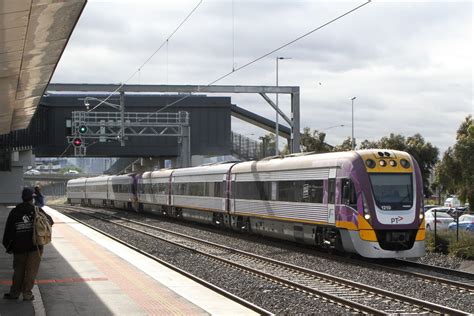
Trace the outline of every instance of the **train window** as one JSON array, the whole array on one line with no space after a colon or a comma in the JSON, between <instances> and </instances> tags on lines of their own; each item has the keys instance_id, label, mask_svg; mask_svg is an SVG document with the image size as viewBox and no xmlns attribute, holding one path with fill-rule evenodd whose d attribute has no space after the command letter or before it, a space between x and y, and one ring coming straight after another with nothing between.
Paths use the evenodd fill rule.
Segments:
<instances>
[{"instance_id":1,"label":"train window","mask_svg":"<svg viewBox=\"0 0 474 316\"><path fill-rule=\"evenodd\" d=\"M159 184L155 184L155 191L157 194L161 194L164 195L168 194L168 183L157 183Z\"/></svg>"},{"instance_id":2,"label":"train window","mask_svg":"<svg viewBox=\"0 0 474 316\"><path fill-rule=\"evenodd\" d=\"M259 181L261 182L235 182L234 187L235 191L235 198L239 199L262 200L270 200L271 186L271 182L265 182Z\"/></svg>"},{"instance_id":3,"label":"train window","mask_svg":"<svg viewBox=\"0 0 474 316\"><path fill-rule=\"evenodd\" d=\"M357 206L357 197L355 189L353 182L349 179L344 179L341 181L342 189L342 203L343 203L350 206L351 207L356 208Z\"/></svg>"},{"instance_id":4,"label":"train window","mask_svg":"<svg viewBox=\"0 0 474 316\"><path fill-rule=\"evenodd\" d=\"M173 194L176 195L203 196L214 197L223 197L224 195L225 182L195 182L191 183L174 183L173 188ZM160 183L159 186L159 194L167 194L168 188L168 183Z\"/></svg>"},{"instance_id":5,"label":"train window","mask_svg":"<svg viewBox=\"0 0 474 316\"><path fill-rule=\"evenodd\" d=\"M328 182L328 204L335 204L335 179L329 179Z\"/></svg>"},{"instance_id":6,"label":"train window","mask_svg":"<svg viewBox=\"0 0 474 316\"><path fill-rule=\"evenodd\" d=\"M290 181L268 182L235 182L233 187L234 189L234 197L237 199L265 200L271 200L291 202L319 203L323 202L323 180L307 180L305 181Z\"/></svg>"},{"instance_id":7,"label":"train window","mask_svg":"<svg viewBox=\"0 0 474 316\"><path fill-rule=\"evenodd\" d=\"M404 210L412 208L414 197L412 176L410 173L404 174L388 174L382 173L380 174L370 174L370 180L375 200L378 207L384 210Z\"/></svg>"}]
</instances>

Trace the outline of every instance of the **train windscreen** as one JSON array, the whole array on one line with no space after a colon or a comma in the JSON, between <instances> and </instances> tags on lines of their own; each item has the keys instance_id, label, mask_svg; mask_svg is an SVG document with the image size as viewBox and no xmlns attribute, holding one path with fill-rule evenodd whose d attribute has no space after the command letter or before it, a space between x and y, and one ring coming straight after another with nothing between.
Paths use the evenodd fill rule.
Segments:
<instances>
[{"instance_id":1,"label":"train windscreen","mask_svg":"<svg viewBox=\"0 0 474 316\"><path fill-rule=\"evenodd\" d=\"M383 210L406 210L411 208L413 204L413 198L414 196L412 174L370 174L370 179L374 195L375 201L378 207Z\"/></svg>"}]
</instances>

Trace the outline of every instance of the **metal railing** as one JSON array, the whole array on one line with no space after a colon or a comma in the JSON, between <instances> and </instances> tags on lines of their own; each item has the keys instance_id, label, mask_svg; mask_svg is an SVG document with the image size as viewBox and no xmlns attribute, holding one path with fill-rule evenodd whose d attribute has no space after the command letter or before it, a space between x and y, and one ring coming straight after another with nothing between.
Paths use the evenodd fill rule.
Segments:
<instances>
[{"instance_id":1,"label":"metal railing","mask_svg":"<svg viewBox=\"0 0 474 316\"><path fill-rule=\"evenodd\" d=\"M258 160L271 155L271 148L264 142L257 141L245 136L231 131L231 153L238 158L244 160Z\"/></svg>"}]
</instances>

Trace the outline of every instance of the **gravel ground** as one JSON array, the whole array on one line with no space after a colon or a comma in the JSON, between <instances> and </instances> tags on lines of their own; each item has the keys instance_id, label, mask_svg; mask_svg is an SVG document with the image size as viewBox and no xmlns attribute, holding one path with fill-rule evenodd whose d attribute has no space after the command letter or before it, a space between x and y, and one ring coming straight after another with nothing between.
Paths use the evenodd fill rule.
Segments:
<instances>
[{"instance_id":1,"label":"gravel ground","mask_svg":"<svg viewBox=\"0 0 474 316\"><path fill-rule=\"evenodd\" d=\"M292 290L243 271L223 264L196 253L147 236L135 234L125 229L118 229L115 225L91 218L85 215L74 214L74 216L118 238L125 239L131 244L205 280L276 314L323 314L340 315L351 313L342 306L333 304L322 298L311 296Z\"/></svg>"},{"instance_id":2,"label":"gravel ground","mask_svg":"<svg viewBox=\"0 0 474 316\"><path fill-rule=\"evenodd\" d=\"M221 230L208 226L170 220L162 218L158 219L147 219L148 223L164 228L236 248L241 250L248 251L279 260L319 271L343 278L400 293L409 296L462 310L474 314L474 302L471 295L450 288L436 283L429 283L413 277L390 273L372 268L368 268L355 264L330 259L307 247L288 242L251 235L241 234L226 230ZM437 257L432 265L442 262L446 265L450 262ZM266 305L261 305L255 302L256 304L271 309ZM137 217L130 213L126 216ZM124 216L124 212L119 212L120 216Z\"/></svg>"},{"instance_id":3,"label":"gravel ground","mask_svg":"<svg viewBox=\"0 0 474 316\"><path fill-rule=\"evenodd\" d=\"M420 263L427 264L453 269L459 269L459 267L463 264L461 263L467 261L460 258L452 256L448 256L443 254L437 253L426 253L426 255L425 256L415 260L412 260Z\"/></svg>"}]
</instances>

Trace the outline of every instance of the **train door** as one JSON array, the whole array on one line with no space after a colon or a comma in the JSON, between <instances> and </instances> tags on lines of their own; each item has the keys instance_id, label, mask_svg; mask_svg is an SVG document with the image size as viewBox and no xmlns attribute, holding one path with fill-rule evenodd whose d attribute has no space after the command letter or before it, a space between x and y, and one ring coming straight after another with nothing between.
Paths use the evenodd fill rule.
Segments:
<instances>
[{"instance_id":1,"label":"train door","mask_svg":"<svg viewBox=\"0 0 474 316\"><path fill-rule=\"evenodd\" d=\"M330 169L329 171L328 186L328 201L327 199L328 207L328 220L327 220L329 224L335 224L335 216L336 184L336 169Z\"/></svg>"}]
</instances>

